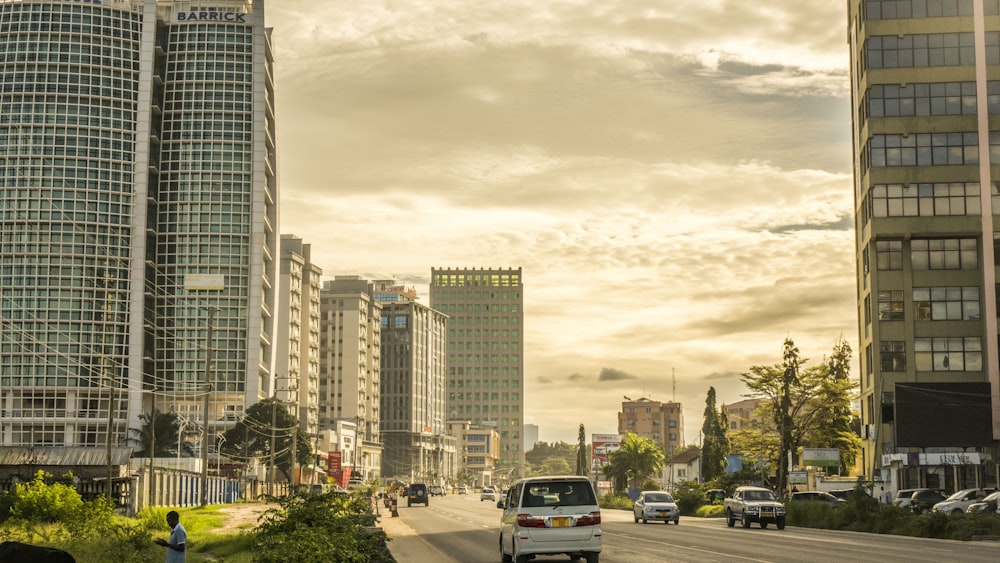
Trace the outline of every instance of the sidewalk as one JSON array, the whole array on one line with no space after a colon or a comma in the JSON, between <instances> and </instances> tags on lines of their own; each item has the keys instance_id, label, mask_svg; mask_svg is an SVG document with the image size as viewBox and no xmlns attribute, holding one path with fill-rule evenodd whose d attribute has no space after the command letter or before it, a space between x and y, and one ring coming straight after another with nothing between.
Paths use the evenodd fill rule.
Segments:
<instances>
[{"instance_id":1,"label":"sidewalk","mask_svg":"<svg viewBox=\"0 0 1000 563\"><path fill-rule=\"evenodd\" d=\"M441 563L460 563L459 561L436 549L428 543L399 517L392 517L389 510L383 508L378 524L385 532L390 539L388 546L390 552L395 559L397 563L424 563L428 562Z\"/></svg>"}]
</instances>

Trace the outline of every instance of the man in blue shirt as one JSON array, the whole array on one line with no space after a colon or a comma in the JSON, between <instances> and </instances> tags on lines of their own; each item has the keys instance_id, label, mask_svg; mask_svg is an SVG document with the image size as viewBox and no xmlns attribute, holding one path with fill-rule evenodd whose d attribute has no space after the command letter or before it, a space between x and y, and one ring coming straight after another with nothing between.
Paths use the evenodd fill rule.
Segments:
<instances>
[{"instance_id":1,"label":"man in blue shirt","mask_svg":"<svg viewBox=\"0 0 1000 563\"><path fill-rule=\"evenodd\" d=\"M169 511L166 516L167 522L171 529L169 540L165 540L158 538L154 541L159 545L167 548L166 557L166 563L186 563L186 531L183 526L179 523L179 514L175 511Z\"/></svg>"}]
</instances>

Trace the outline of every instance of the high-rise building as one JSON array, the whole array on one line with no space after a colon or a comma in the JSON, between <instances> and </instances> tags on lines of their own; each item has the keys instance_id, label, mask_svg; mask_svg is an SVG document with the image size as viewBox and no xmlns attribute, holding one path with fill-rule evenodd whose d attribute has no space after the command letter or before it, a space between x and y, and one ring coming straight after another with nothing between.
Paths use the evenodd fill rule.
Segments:
<instances>
[{"instance_id":1,"label":"high-rise building","mask_svg":"<svg viewBox=\"0 0 1000 563\"><path fill-rule=\"evenodd\" d=\"M289 410L298 420L301 428L310 436L316 436L319 430L320 327L321 310L320 305L321 281L322 269L311 262L311 245L303 243L302 239L293 235L281 235L281 252L279 268L277 323L275 345L275 365L276 397L289 406Z\"/></svg>"},{"instance_id":2,"label":"high-rise building","mask_svg":"<svg viewBox=\"0 0 1000 563\"><path fill-rule=\"evenodd\" d=\"M627 399L622 402L622 409L618 416L618 432L623 435L627 433L633 433L640 437L649 439L657 443L662 449L667 458L671 457L675 451L684 446L684 430L681 404L676 402L662 402L642 397L637 400Z\"/></svg>"},{"instance_id":3,"label":"high-rise building","mask_svg":"<svg viewBox=\"0 0 1000 563\"><path fill-rule=\"evenodd\" d=\"M349 459L342 460L343 466L349 466L364 480L380 476L383 447L380 432L381 329L380 325L382 305L374 300L370 283L359 276L346 275L325 281L321 292L319 412L321 430L335 430L337 421L351 421L357 424L357 444Z\"/></svg>"},{"instance_id":4,"label":"high-rise building","mask_svg":"<svg viewBox=\"0 0 1000 563\"><path fill-rule=\"evenodd\" d=\"M884 480L887 488L928 487L951 490L997 483L996 448L1000 433L1000 370L998 361L996 256L1000 237L996 225L1000 196L994 173L1000 163L1000 2L996 0L935 1L925 0L849 0L848 5L856 226L863 465L867 477Z\"/></svg>"},{"instance_id":5,"label":"high-rise building","mask_svg":"<svg viewBox=\"0 0 1000 563\"><path fill-rule=\"evenodd\" d=\"M501 443L501 459L496 471L502 477L519 476L524 465L523 433L524 375L523 279L521 269L466 269L434 268L431 275L430 307L449 316L447 341L448 397L448 419L466 419L472 422L473 427L489 427L497 430Z\"/></svg>"},{"instance_id":6,"label":"high-rise building","mask_svg":"<svg viewBox=\"0 0 1000 563\"><path fill-rule=\"evenodd\" d=\"M112 442L120 446L151 410L154 389L157 411L172 409L198 423L207 416L211 430L219 430L272 390L278 199L271 33L265 26L263 0L114 0L86 1L0 0L0 337L0 429L2 445L104 445L110 428ZM202 406L207 390L210 398L208 414Z\"/></svg>"}]
</instances>

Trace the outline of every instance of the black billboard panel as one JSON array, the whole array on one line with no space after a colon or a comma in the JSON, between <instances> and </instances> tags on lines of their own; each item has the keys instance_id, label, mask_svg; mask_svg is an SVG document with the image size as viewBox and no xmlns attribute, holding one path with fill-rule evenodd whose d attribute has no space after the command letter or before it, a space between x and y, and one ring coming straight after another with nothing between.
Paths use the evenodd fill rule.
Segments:
<instances>
[{"instance_id":1,"label":"black billboard panel","mask_svg":"<svg viewBox=\"0 0 1000 563\"><path fill-rule=\"evenodd\" d=\"M900 447L982 447L992 445L990 384L986 382L896 383L895 388L895 423L896 445Z\"/></svg>"}]
</instances>

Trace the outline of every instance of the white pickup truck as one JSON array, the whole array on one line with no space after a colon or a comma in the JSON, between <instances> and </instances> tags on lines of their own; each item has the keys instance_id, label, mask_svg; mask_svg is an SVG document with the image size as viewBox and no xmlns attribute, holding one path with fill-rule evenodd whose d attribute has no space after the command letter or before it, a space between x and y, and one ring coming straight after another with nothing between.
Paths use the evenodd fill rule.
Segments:
<instances>
[{"instance_id":1,"label":"white pickup truck","mask_svg":"<svg viewBox=\"0 0 1000 563\"><path fill-rule=\"evenodd\" d=\"M744 528L749 528L753 522L758 522L761 528L766 528L770 522L775 523L778 529L784 529L786 521L786 515L785 506L775 498L773 492L765 488L753 486L742 486L737 488L731 496L724 499L725 512L728 526L733 528L738 518Z\"/></svg>"}]
</instances>

